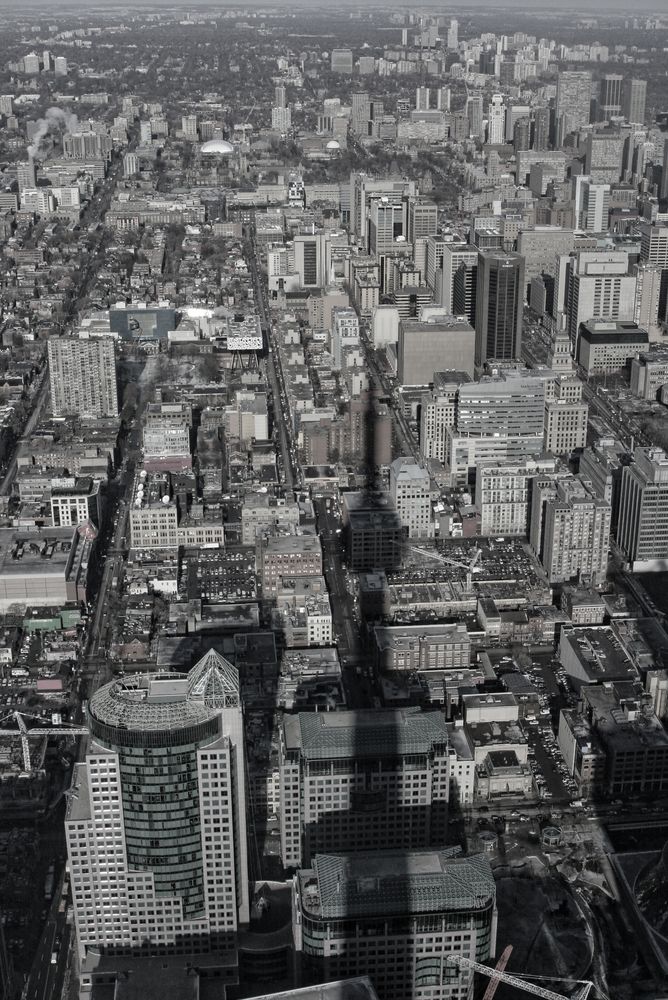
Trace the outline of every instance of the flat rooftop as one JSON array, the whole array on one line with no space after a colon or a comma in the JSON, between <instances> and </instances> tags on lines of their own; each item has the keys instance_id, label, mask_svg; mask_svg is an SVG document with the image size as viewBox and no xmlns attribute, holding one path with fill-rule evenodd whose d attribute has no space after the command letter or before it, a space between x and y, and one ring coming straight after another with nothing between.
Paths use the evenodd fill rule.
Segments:
<instances>
[{"instance_id":1,"label":"flat rooftop","mask_svg":"<svg viewBox=\"0 0 668 1000\"><path fill-rule=\"evenodd\" d=\"M300 751L307 760L324 760L357 757L390 757L411 754L427 754L435 744L447 743L448 733L443 715L438 712L425 712L412 707L395 710L354 710L342 712L310 714L303 713L283 719L284 740L287 751Z\"/></svg>"}]
</instances>

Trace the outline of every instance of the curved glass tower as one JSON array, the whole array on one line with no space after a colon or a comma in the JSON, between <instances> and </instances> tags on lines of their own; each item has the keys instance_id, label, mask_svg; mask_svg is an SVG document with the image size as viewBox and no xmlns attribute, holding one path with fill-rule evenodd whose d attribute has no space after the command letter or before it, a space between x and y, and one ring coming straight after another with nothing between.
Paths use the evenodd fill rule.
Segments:
<instances>
[{"instance_id":1,"label":"curved glass tower","mask_svg":"<svg viewBox=\"0 0 668 1000\"><path fill-rule=\"evenodd\" d=\"M246 789L243 744L243 726L237 669L212 650L187 674L152 674L110 683L93 694L88 709L90 736L84 763L78 765L66 823L77 934L82 962L89 948L117 954L164 954L221 951L233 948L235 931L249 920L246 830Z\"/></svg>"}]
</instances>

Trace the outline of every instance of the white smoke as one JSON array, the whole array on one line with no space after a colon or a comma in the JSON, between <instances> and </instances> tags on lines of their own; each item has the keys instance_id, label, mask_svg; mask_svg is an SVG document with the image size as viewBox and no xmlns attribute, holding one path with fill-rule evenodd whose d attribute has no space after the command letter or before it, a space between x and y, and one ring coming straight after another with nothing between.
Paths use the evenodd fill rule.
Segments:
<instances>
[{"instance_id":1,"label":"white smoke","mask_svg":"<svg viewBox=\"0 0 668 1000\"><path fill-rule=\"evenodd\" d=\"M41 149L42 141L51 131L73 132L78 126L78 119L76 115L56 107L51 107L46 112L45 117L40 119L37 123L36 130L33 135L28 151L28 156L33 159L39 159L43 152Z\"/></svg>"}]
</instances>

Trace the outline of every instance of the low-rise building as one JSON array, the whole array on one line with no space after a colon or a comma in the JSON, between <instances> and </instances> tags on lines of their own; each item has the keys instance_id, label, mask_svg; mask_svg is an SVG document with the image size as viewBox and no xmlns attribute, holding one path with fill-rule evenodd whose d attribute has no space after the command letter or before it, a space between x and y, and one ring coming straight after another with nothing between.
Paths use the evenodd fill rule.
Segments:
<instances>
[{"instance_id":1,"label":"low-rise building","mask_svg":"<svg viewBox=\"0 0 668 1000\"><path fill-rule=\"evenodd\" d=\"M261 574L262 590L265 596L275 594L280 588L283 577L298 577L318 576L322 575L322 549L319 537L307 534L268 537L258 544L258 568Z\"/></svg>"},{"instance_id":2,"label":"low-rise building","mask_svg":"<svg viewBox=\"0 0 668 1000\"><path fill-rule=\"evenodd\" d=\"M466 668L470 665L471 641L466 627L463 623L451 624L379 626L374 627L377 664L382 671L405 671L454 670Z\"/></svg>"}]
</instances>

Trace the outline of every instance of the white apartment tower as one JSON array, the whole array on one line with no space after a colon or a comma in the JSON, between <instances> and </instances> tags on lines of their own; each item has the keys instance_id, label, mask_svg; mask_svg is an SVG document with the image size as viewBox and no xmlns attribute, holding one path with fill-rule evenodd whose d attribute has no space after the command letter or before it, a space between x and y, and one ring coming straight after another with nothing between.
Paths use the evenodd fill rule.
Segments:
<instances>
[{"instance_id":1,"label":"white apartment tower","mask_svg":"<svg viewBox=\"0 0 668 1000\"><path fill-rule=\"evenodd\" d=\"M51 337L48 342L48 355L52 412L55 417L74 415L91 418L114 417L118 415L118 405L115 342L109 337L87 339L74 337Z\"/></svg>"}]
</instances>

